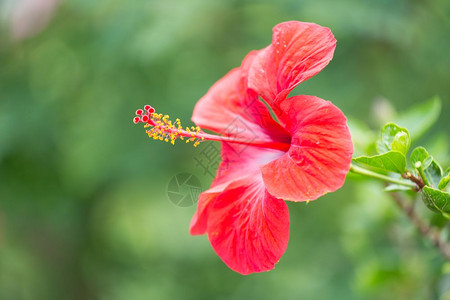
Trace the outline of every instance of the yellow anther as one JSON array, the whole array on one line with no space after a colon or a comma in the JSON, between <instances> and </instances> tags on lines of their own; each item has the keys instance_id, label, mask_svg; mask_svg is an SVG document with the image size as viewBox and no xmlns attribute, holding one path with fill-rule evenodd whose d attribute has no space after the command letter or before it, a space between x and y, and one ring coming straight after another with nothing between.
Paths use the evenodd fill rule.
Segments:
<instances>
[{"instance_id":1,"label":"yellow anther","mask_svg":"<svg viewBox=\"0 0 450 300\"><path fill-rule=\"evenodd\" d=\"M206 138L197 136L202 132L199 126L193 126L183 127L179 118L175 119L175 121L170 120L170 115L164 115L154 112L149 115L150 121L145 124L144 127L149 129L145 131L149 137L155 140L159 140L169 142L174 145L176 140L179 139L183 140L187 143L192 142L193 146L196 147Z\"/></svg>"}]
</instances>

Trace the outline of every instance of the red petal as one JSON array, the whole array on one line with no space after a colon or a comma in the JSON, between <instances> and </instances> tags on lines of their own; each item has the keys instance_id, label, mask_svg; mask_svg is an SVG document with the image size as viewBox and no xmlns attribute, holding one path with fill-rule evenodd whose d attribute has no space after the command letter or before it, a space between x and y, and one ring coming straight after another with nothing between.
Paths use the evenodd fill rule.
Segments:
<instances>
[{"instance_id":1,"label":"red petal","mask_svg":"<svg viewBox=\"0 0 450 300\"><path fill-rule=\"evenodd\" d=\"M274 27L273 32L272 44L259 52L254 60L249 72L248 86L259 94L272 108L281 99L286 98L290 91L300 83L310 78L320 72L329 62L332 59L336 44L336 40L329 29L312 23L306 23L295 21L281 23Z\"/></svg>"},{"instance_id":2,"label":"red petal","mask_svg":"<svg viewBox=\"0 0 450 300\"><path fill-rule=\"evenodd\" d=\"M217 176L209 189L201 193L198 200L197 206L197 210L194 215L191 221L190 226L190 235L201 235L206 233L207 228L207 224L209 213L211 207L210 203L222 192L226 189L235 187L236 185L240 185L239 180L233 181L226 181L221 183L217 183Z\"/></svg>"},{"instance_id":3,"label":"red petal","mask_svg":"<svg viewBox=\"0 0 450 300\"><path fill-rule=\"evenodd\" d=\"M191 221L190 228L190 235L201 235L206 233L207 227L207 223L209 212L210 202L216 197L217 193L213 193L208 190L200 194L198 199L197 210L194 215Z\"/></svg>"},{"instance_id":4,"label":"red petal","mask_svg":"<svg viewBox=\"0 0 450 300\"><path fill-rule=\"evenodd\" d=\"M266 106L260 101L255 93L247 89L247 70L257 52L252 52L244 59L241 67L234 69L212 86L205 96L201 98L195 106L192 118L193 122L202 128L211 130L226 136L238 137L239 139L251 142L256 140L261 141L267 141L288 139L288 135L279 124L275 122Z\"/></svg>"},{"instance_id":5,"label":"red petal","mask_svg":"<svg viewBox=\"0 0 450 300\"><path fill-rule=\"evenodd\" d=\"M314 200L326 193L334 191L341 187L349 170L353 149L351 138L344 114L330 102L313 96L295 96L280 102L280 120L288 125L286 129L292 134L291 149L281 157L265 165L261 169L265 185L270 194L278 198L295 201Z\"/></svg>"},{"instance_id":6,"label":"red petal","mask_svg":"<svg viewBox=\"0 0 450 300\"><path fill-rule=\"evenodd\" d=\"M286 152L277 150L244 145L226 143L222 143L222 149L221 153L222 159L215 178L211 185L211 188L200 194L197 206L197 210L192 219L190 227L190 233L194 235L204 234L206 231L206 226L210 208L209 203L214 199L216 195L227 189L232 189L242 184L241 181L252 174L260 173L260 166L282 156Z\"/></svg>"},{"instance_id":7,"label":"red petal","mask_svg":"<svg viewBox=\"0 0 450 300\"><path fill-rule=\"evenodd\" d=\"M208 237L215 251L228 267L242 274L246 274L271 270L286 250L289 236L289 217L287 205L284 201L275 198L268 193L263 184L260 172L256 172L232 187L218 194L210 204L207 226Z\"/></svg>"},{"instance_id":8,"label":"red petal","mask_svg":"<svg viewBox=\"0 0 450 300\"><path fill-rule=\"evenodd\" d=\"M235 181L259 170L261 166L282 156L286 151L243 145L227 143L223 143L221 155L222 161L217 171L216 177L213 182L212 187L226 182Z\"/></svg>"}]
</instances>

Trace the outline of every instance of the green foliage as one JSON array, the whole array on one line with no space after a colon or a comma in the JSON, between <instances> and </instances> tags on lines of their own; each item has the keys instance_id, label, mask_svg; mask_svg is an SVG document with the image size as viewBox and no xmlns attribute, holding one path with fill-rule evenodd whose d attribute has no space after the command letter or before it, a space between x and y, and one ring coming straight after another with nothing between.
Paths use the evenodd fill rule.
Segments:
<instances>
[{"instance_id":1,"label":"green foliage","mask_svg":"<svg viewBox=\"0 0 450 300\"><path fill-rule=\"evenodd\" d=\"M430 186L433 187L437 188L442 177L442 173L443 173L441 166L434 159L429 166L425 169L424 168L424 173Z\"/></svg>"},{"instance_id":2,"label":"green foliage","mask_svg":"<svg viewBox=\"0 0 450 300\"><path fill-rule=\"evenodd\" d=\"M433 160L433 157L430 156L425 148L421 146L415 148L412 152L410 156L410 162L412 167L415 167L418 162L421 164L417 166L419 167L421 166L425 169L429 167Z\"/></svg>"},{"instance_id":3,"label":"green foliage","mask_svg":"<svg viewBox=\"0 0 450 300\"><path fill-rule=\"evenodd\" d=\"M405 156L401 153L396 151L390 151L383 154L372 156L361 156L353 159L354 162L370 167L370 168L380 172L391 172L400 173L400 174L404 172L406 167L406 160Z\"/></svg>"},{"instance_id":4,"label":"green foliage","mask_svg":"<svg viewBox=\"0 0 450 300\"><path fill-rule=\"evenodd\" d=\"M425 186L422 190L422 198L427 207L435 212L442 213L445 217L450 218L450 194L431 187Z\"/></svg>"},{"instance_id":5,"label":"green foliage","mask_svg":"<svg viewBox=\"0 0 450 300\"><path fill-rule=\"evenodd\" d=\"M448 167L444 173L441 180L439 182L438 187L440 190L444 190L450 181L450 167Z\"/></svg>"},{"instance_id":6,"label":"green foliage","mask_svg":"<svg viewBox=\"0 0 450 300\"><path fill-rule=\"evenodd\" d=\"M369 167L374 170L380 172L393 172L401 174L406 170L406 158L405 156L410 146L410 140L408 131L404 128L402 128L393 123L388 123L382 128L381 135L376 144L376 148L379 155L369 156L362 156L354 158L353 161L362 165Z\"/></svg>"},{"instance_id":7,"label":"green foliage","mask_svg":"<svg viewBox=\"0 0 450 300\"><path fill-rule=\"evenodd\" d=\"M376 148L379 155L365 156L360 156L353 159L352 161L373 171L382 174L386 174L390 172L402 174L406 171L406 158L411 142L408 130L390 122L385 125L382 129L380 138L376 141ZM441 213L445 216L448 215L446 197L447 193L442 191L442 195L438 189L443 190L448 183L449 179L448 168L444 174L440 165L428 152L424 147L420 146L413 149L409 158L412 172L418 175L424 183L423 200L427 207L436 212ZM419 111L423 111L424 115L428 115L417 121L424 124L423 130L429 129L432 123L437 119L436 110L440 110L441 106L438 97L430 101L426 102L425 105L420 105L415 107L406 114L406 116L413 116ZM402 186L402 181L395 177L389 177L394 183L384 189L388 192L407 190L411 188L407 186ZM439 199L433 199L434 196Z\"/></svg>"},{"instance_id":8,"label":"green foliage","mask_svg":"<svg viewBox=\"0 0 450 300\"><path fill-rule=\"evenodd\" d=\"M422 198L427 207L433 211L438 213L442 213L445 217L449 217L450 203L448 202L450 194L440 190L444 189L448 182L448 168L445 173L444 173L439 163L435 160L433 158L424 147L417 147L412 151L410 159L412 168L417 172L422 179L425 185L422 190Z\"/></svg>"},{"instance_id":9,"label":"green foliage","mask_svg":"<svg viewBox=\"0 0 450 300\"><path fill-rule=\"evenodd\" d=\"M442 168L436 160L434 160L432 156L429 155L427 150L423 147L418 147L413 150L410 157L411 167L416 170L419 174L426 178L422 178L426 184L432 187L438 187L440 181L443 174Z\"/></svg>"},{"instance_id":10,"label":"green foliage","mask_svg":"<svg viewBox=\"0 0 450 300\"><path fill-rule=\"evenodd\" d=\"M353 166L349 168L352 172L369 177L380 179L391 184L383 189L387 192L411 192L411 185L406 183L403 179L411 180L416 187L412 190L420 192L425 207L443 217L450 219L450 194L444 190L450 179L448 167L444 173L436 159L431 156L425 147L419 146L413 149L409 156L410 168L406 169L406 159L411 142L409 130L389 121L381 130L381 135L376 144L376 149L379 155L354 157L353 162L368 169ZM411 124L414 133L413 140L426 133L437 120L441 109L441 103L439 98L435 97L421 105L417 105L401 116L401 124ZM414 211L414 207L407 208L407 204L402 204L405 200L394 195L395 199L408 215L414 214L415 224L420 217ZM438 218L430 217L431 221L427 220L423 222L433 224L439 228L445 227L449 222L434 221ZM353 122L361 132L363 125ZM372 141L365 139L365 145L370 145ZM440 149L447 149L446 145L441 145ZM392 173L401 174L402 179ZM441 143L446 140L440 139Z\"/></svg>"},{"instance_id":11,"label":"green foliage","mask_svg":"<svg viewBox=\"0 0 450 300\"><path fill-rule=\"evenodd\" d=\"M376 145L377 152L381 154L391 151L394 151L402 153L405 156L408 151L411 142L408 130L397 125L393 123L388 123L381 129L381 136Z\"/></svg>"}]
</instances>

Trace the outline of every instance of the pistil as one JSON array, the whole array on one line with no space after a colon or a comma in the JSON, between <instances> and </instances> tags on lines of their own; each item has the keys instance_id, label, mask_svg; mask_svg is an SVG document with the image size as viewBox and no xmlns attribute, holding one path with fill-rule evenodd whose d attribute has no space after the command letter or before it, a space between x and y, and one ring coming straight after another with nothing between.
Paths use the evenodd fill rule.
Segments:
<instances>
[{"instance_id":1,"label":"pistil","mask_svg":"<svg viewBox=\"0 0 450 300\"><path fill-rule=\"evenodd\" d=\"M133 120L134 124L143 123L145 128L151 128L145 131L151 139L169 142L174 145L177 139L183 140L187 143L192 142L194 147L196 147L202 142L206 140L240 144L286 151L290 148L290 144L278 142L246 140L238 137L216 135L207 133L201 130L200 127L196 126L187 127L183 128L179 119L176 119L173 123L169 118L169 116L156 113L154 108L149 105L145 105L144 110L140 109L136 110L136 116Z\"/></svg>"}]
</instances>

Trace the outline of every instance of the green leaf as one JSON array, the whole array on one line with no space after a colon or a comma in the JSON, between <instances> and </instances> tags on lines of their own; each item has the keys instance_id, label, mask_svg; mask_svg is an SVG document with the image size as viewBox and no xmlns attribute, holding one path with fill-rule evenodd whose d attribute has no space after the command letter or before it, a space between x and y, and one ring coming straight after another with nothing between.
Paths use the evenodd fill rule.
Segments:
<instances>
[{"instance_id":1,"label":"green leaf","mask_svg":"<svg viewBox=\"0 0 450 300\"><path fill-rule=\"evenodd\" d=\"M397 151L406 155L406 153L407 153L411 143L410 139L409 134L408 132L401 132L397 133L391 146L393 151Z\"/></svg>"},{"instance_id":2,"label":"green leaf","mask_svg":"<svg viewBox=\"0 0 450 300\"><path fill-rule=\"evenodd\" d=\"M445 217L450 218L450 194L427 186L422 189L422 198L426 206L432 211L442 213Z\"/></svg>"},{"instance_id":3,"label":"green leaf","mask_svg":"<svg viewBox=\"0 0 450 300\"><path fill-rule=\"evenodd\" d=\"M428 154L427 150L423 147L420 146L415 148L412 152L410 156L410 161L411 165L413 168L417 168L416 165L417 162L420 162L422 167L425 169L426 168L430 165L433 160L433 157Z\"/></svg>"},{"instance_id":4,"label":"green leaf","mask_svg":"<svg viewBox=\"0 0 450 300\"><path fill-rule=\"evenodd\" d=\"M407 111L401 114L395 119L395 123L401 126L408 128L412 142L421 137L425 133L426 133L437 120L441 111L441 102L440 97L436 96L431 99L423 103L418 104Z\"/></svg>"},{"instance_id":5,"label":"green leaf","mask_svg":"<svg viewBox=\"0 0 450 300\"><path fill-rule=\"evenodd\" d=\"M381 154L391 151L394 151L402 153L405 156L410 146L410 139L409 135L408 130L397 125L393 123L388 123L381 129L381 138L377 142L377 152Z\"/></svg>"},{"instance_id":6,"label":"green leaf","mask_svg":"<svg viewBox=\"0 0 450 300\"><path fill-rule=\"evenodd\" d=\"M353 159L354 162L370 167L376 171L402 173L405 171L406 165L406 157L402 153L394 151L389 151L389 152L382 154L374 156L364 156L358 157Z\"/></svg>"},{"instance_id":7,"label":"green leaf","mask_svg":"<svg viewBox=\"0 0 450 300\"><path fill-rule=\"evenodd\" d=\"M438 188L441 190L445 189L447 185L450 181L450 167L448 167L444 173L443 176L440 181L438 185Z\"/></svg>"},{"instance_id":8,"label":"green leaf","mask_svg":"<svg viewBox=\"0 0 450 300\"><path fill-rule=\"evenodd\" d=\"M434 159L431 164L424 170L425 175L428 181L432 187L437 188L442 177L443 172L441 167Z\"/></svg>"},{"instance_id":9,"label":"green leaf","mask_svg":"<svg viewBox=\"0 0 450 300\"><path fill-rule=\"evenodd\" d=\"M437 188L441 179L443 172L441 166L434 160L432 156L429 155L427 151L424 147L418 147L413 150L411 154L410 159L411 166L417 170L419 174L423 177L425 184ZM420 169L424 170L422 174Z\"/></svg>"}]
</instances>

